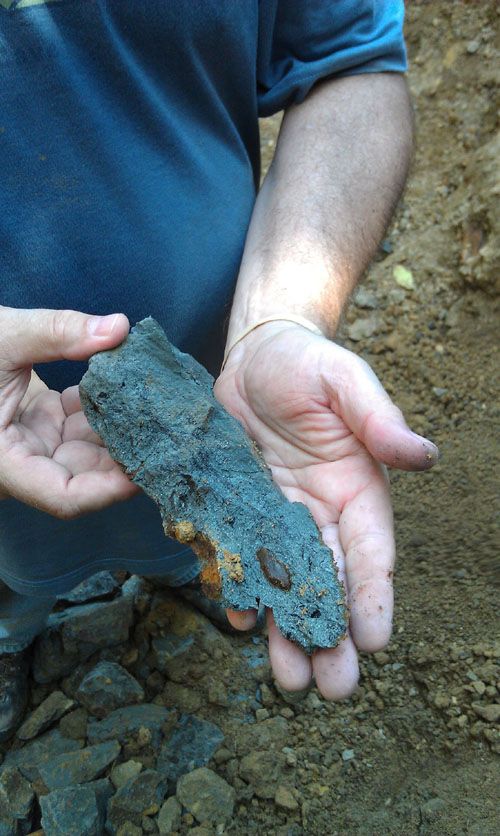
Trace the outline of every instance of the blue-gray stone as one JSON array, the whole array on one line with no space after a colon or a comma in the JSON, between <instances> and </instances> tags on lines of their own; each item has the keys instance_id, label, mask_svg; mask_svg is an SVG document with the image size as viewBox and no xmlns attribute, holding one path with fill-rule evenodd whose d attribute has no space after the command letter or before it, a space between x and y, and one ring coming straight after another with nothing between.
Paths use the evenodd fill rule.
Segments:
<instances>
[{"instance_id":1,"label":"blue-gray stone","mask_svg":"<svg viewBox=\"0 0 500 836\"><path fill-rule=\"evenodd\" d=\"M92 744L109 740L117 740L123 744L127 742L129 737L138 732L141 727L149 729L152 733L151 746L158 747L161 739L161 727L171 713L167 708L149 703L117 709L102 720L93 719L88 722L88 742Z\"/></svg>"},{"instance_id":2,"label":"blue-gray stone","mask_svg":"<svg viewBox=\"0 0 500 836\"><path fill-rule=\"evenodd\" d=\"M95 790L91 785L70 787L56 790L40 798L40 803L42 814L41 823L44 830L45 836L102 836L104 825L103 816L98 803Z\"/></svg>"},{"instance_id":3,"label":"blue-gray stone","mask_svg":"<svg viewBox=\"0 0 500 836\"><path fill-rule=\"evenodd\" d=\"M76 751L55 756L49 761L39 767L39 774L46 787L50 790L63 788L77 784L87 783L99 777L105 770L118 756L121 750L120 744L116 741L108 741L81 749Z\"/></svg>"},{"instance_id":4,"label":"blue-gray stone","mask_svg":"<svg viewBox=\"0 0 500 836\"><path fill-rule=\"evenodd\" d=\"M80 605L51 615L48 627L37 640L35 644L33 662L33 676L38 683L47 683L67 675L80 663L87 659L97 651L127 641L130 627L133 621L133 601L131 597L121 596L113 600Z\"/></svg>"},{"instance_id":5,"label":"blue-gray stone","mask_svg":"<svg viewBox=\"0 0 500 836\"><path fill-rule=\"evenodd\" d=\"M143 688L129 672L117 663L101 661L86 674L82 680L76 692L76 697L94 716L102 718L114 709L131 704L143 702L145 694Z\"/></svg>"},{"instance_id":6,"label":"blue-gray stone","mask_svg":"<svg viewBox=\"0 0 500 836\"><path fill-rule=\"evenodd\" d=\"M35 740L31 741L21 748L16 750L10 750L7 754L1 767L0 772L7 767L17 767L22 774L30 781L34 781L40 779L39 768L59 754L75 751L83 747L83 743L77 740L64 738L58 729L53 729Z\"/></svg>"},{"instance_id":7,"label":"blue-gray stone","mask_svg":"<svg viewBox=\"0 0 500 836\"><path fill-rule=\"evenodd\" d=\"M181 776L199 767L206 766L224 740L224 735L220 728L214 724L190 715L181 715L177 725L169 739L163 743L157 760L157 770L163 774L167 780L169 792L174 792L177 781Z\"/></svg>"},{"instance_id":8,"label":"blue-gray stone","mask_svg":"<svg viewBox=\"0 0 500 836\"><path fill-rule=\"evenodd\" d=\"M152 642L152 648L154 652L156 661L156 667L160 672L164 673L168 672L168 664L172 659L185 653L189 650L195 640L193 635L178 636L173 633L154 638Z\"/></svg>"},{"instance_id":9,"label":"blue-gray stone","mask_svg":"<svg viewBox=\"0 0 500 836\"><path fill-rule=\"evenodd\" d=\"M15 767L6 767L0 774L0 835L2 831L2 825L4 829L11 828L13 833L20 831L24 833L29 833L35 795L29 783Z\"/></svg>"},{"instance_id":10,"label":"blue-gray stone","mask_svg":"<svg viewBox=\"0 0 500 836\"><path fill-rule=\"evenodd\" d=\"M148 811L154 810L159 811L167 790L167 784L163 776L155 770L145 770L125 783L110 800L108 807L108 813L106 828L111 834L115 834L120 826L127 821L140 826L143 815Z\"/></svg>"},{"instance_id":11,"label":"blue-gray stone","mask_svg":"<svg viewBox=\"0 0 500 836\"><path fill-rule=\"evenodd\" d=\"M191 546L203 561L201 577L205 591L235 610L245 610L262 604L272 608L279 631L311 653L315 648L336 646L347 629L347 618L343 588L337 577L331 551L323 543L310 512L302 504L288 502L272 479L270 471L239 423L223 409L213 395L213 379L200 364L171 345L158 324L150 318L138 323L120 347L94 355L80 386L81 401L90 425L103 439L115 460L121 463L133 480L159 505L166 533Z\"/></svg>"},{"instance_id":12,"label":"blue-gray stone","mask_svg":"<svg viewBox=\"0 0 500 836\"><path fill-rule=\"evenodd\" d=\"M93 575L79 584L69 592L58 596L59 600L74 604L77 603L83 603L110 595L119 588L119 584L110 571L104 570Z\"/></svg>"}]
</instances>

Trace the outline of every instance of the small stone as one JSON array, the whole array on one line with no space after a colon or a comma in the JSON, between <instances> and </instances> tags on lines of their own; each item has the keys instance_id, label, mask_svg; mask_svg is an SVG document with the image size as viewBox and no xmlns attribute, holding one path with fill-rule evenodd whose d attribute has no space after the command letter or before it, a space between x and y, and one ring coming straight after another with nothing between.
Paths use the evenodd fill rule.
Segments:
<instances>
[{"instance_id":1,"label":"small stone","mask_svg":"<svg viewBox=\"0 0 500 836\"><path fill-rule=\"evenodd\" d=\"M347 334L350 340L357 342L370 338L379 330L379 321L374 317L363 317L355 320L355 321L346 327Z\"/></svg>"},{"instance_id":2,"label":"small stone","mask_svg":"<svg viewBox=\"0 0 500 836\"><path fill-rule=\"evenodd\" d=\"M355 757L355 751L352 749L347 749L342 751L342 761L347 762L354 759Z\"/></svg>"},{"instance_id":3,"label":"small stone","mask_svg":"<svg viewBox=\"0 0 500 836\"><path fill-rule=\"evenodd\" d=\"M83 746L83 742L64 738L58 729L54 729L31 741L20 749L8 751L2 766L16 766L29 781L35 781L40 778L39 767L51 760L57 755L78 750Z\"/></svg>"},{"instance_id":4,"label":"small stone","mask_svg":"<svg viewBox=\"0 0 500 836\"><path fill-rule=\"evenodd\" d=\"M377 296L372 292L361 286L357 291L354 298L354 304L359 308L372 310L378 308L378 303Z\"/></svg>"},{"instance_id":5,"label":"small stone","mask_svg":"<svg viewBox=\"0 0 500 836\"><path fill-rule=\"evenodd\" d=\"M243 725L235 732L235 743L237 754L244 755L251 750L269 750L276 749L281 750L284 745L289 741L290 734L287 720L281 716L276 716L252 725Z\"/></svg>"},{"instance_id":6,"label":"small stone","mask_svg":"<svg viewBox=\"0 0 500 836\"><path fill-rule=\"evenodd\" d=\"M162 702L169 707L176 708L180 711L188 713L194 713L202 706L202 699L199 692L177 683L171 682L167 682L162 693Z\"/></svg>"},{"instance_id":7,"label":"small stone","mask_svg":"<svg viewBox=\"0 0 500 836\"><path fill-rule=\"evenodd\" d=\"M421 810L422 818L426 821L431 821L437 817L441 813L445 807L445 802L441 798L433 798L421 805L420 810Z\"/></svg>"},{"instance_id":8,"label":"small stone","mask_svg":"<svg viewBox=\"0 0 500 836\"><path fill-rule=\"evenodd\" d=\"M472 703L472 707L475 713L487 722L495 723L500 720L500 704L495 704L493 703L485 705L480 703Z\"/></svg>"},{"instance_id":9,"label":"small stone","mask_svg":"<svg viewBox=\"0 0 500 836\"><path fill-rule=\"evenodd\" d=\"M287 811L293 811L298 809L298 804L291 791L289 788L282 785L279 785L276 791L275 798L275 805Z\"/></svg>"},{"instance_id":10,"label":"small stone","mask_svg":"<svg viewBox=\"0 0 500 836\"><path fill-rule=\"evenodd\" d=\"M62 612L54 613L50 616L49 627L36 640L34 648L32 670L35 681L42 684L50 682L70 674L78 664L85 661L99 650L121 644L127 641L130 627L134 619L133 602L131 598L121 596L110 601L96 602L72 607Z\"/></svg>"},{"instance_id":11,"label":"small stone","mask_svg":"<svg viewBox=\"0 0 500 836\"><path fill-rule=\"evenodd\" d=\"M275 702L275 696L272 691L267 684L263 683L260 687L260 694L262 705L267 708L271 707Z\"/></svg>"},{"instance_id":12,"label":"small stone","mask_svg":"<svg viewBox=\"0 0 500 836\"><path fill-rule=\"evenodd\" d=\"M144 690L133 676L120 665L112 662L99 662L82 680L76 694L77 699L95 716L101 718L105 716L114 709L134 703L141 703L144 699Z\"/></svg>"},{"instance_id":13,"label":"small stone","mask_svg":"<svg viewBox=\"0 0 500 836\"><path fill-rule=\"evenodd\" d=\"M46 730L65 714L74 706L74 702L66 697L64 693L60 691L54 691L35 709L23 723L17 732L17 737L22 740L29 740L37 736Z\"/></svg>"},{"instance_id":14,"label":"small stone","mask_svg":"<svg viewBox=\"0 0 500 836\"><path fill-rule=\"evenodd\" d=\"M194 635L177 636L173 633L153 639L152 644L152 648L155 655L157 669L162 673L168 673L168 665L171 660L186 653L192 647L194 640Z\"/></svg>"},{"instance_id":15,"label":"small stone","mask_svg":"<svg viewBox=\"0 0 500 836\"><path fill-rule=\"evenodd\" d=\"M257 722L260 722L265 720L269 718L269 712L268 710L264 708L260 708L255 711L255 715Z\"/></svg>"},{"instance_id":16,"label":"small stone","mask_svg":"<svg viewBox=\"0 0 500 836\"><path fill-rule=\"evenodd\" d=\"M157 822L160 835L161 834L168 834L179 829L181 825L181 818L182 808L175 796L170 796L163 804L160 811Z\"/></svg>"},{"instance_id":17,"label":"small stone","mask_svg":"<svg viewBox=\"0 0 500 836\"><path fill-rule=\"evenodd\" d=\"M467 43L467 45L466 49L468 54L474 54L479 50L480 46L480 42L476 40L472 40Z\"/></svg>"},{"instance_id":18,"label":"small stone","mask_svg":"<svg viewBox=\"0 0 500 836\"><path fill-rule=\"evenodd\" d=\"M450 704L450 699L447 694L439 693L434 696L434 705L438 708L447 708Z\"/></svg>"},{"instance_id":19,"label":"small stone","mask_svg":"<svg viewBox=\"0 0 500 836\"><path fill-rule=\"evenodd\" d=\"M180 803L200 822L224 823L231 817L233 813L236 794L234 789L223 779L207 767L202 767L181 777L177 785L177 797Z\"/></svg>"},{"instance_id":20,"label":"small stone","mask_svg":"<svg viewBox=\"0 0 500 836\"><path fill-rule=\"evenodd\" d=\"M166 783L161 775L156 770L145 770L125 783L116 793L109 802L108 809L107 828L111 834L115 834L120 826L129 821L135 825L140 826L143 815L151 815L161 807L166 791Z\"/></svg>"},{"instance_id":21,"label":"small stone","mask_svg":"<svg viewBox=\"0 0 500 836\"><path fill-rule=\"evenodd\" d=\"M46 787L50 790L55 790L77 784L85 783L99 777L104 771L119 755L121 748L117 741L111 741L84 748L78 751L59 755L39 767L39 774Z\"/></svg>"},{"instance_id":22,"label":"small stone","mask_svg":"<svg viewBox=\"0 0 500 836\"><path fill-rule=\"evenodd\" d=\"M115 765L111 771L110 777L112 782L116 789L120 789L126 782L135 777L142 771L142 763L134 760L128 760L128 761Z\"/></svg>"},{"instance_id":23,"label":"small stone","mask_svg":"<svg viewBox=\"0 0 500 836\"><path fill-rule=\"evenodd\" d=\"M110 595L119 588L119 583L108 570L104 570L93 575L81 583L70 592L58 596L59 599L70 603L83 603Z\"/></svg>"},{"instance_id":24,"label":"small stone","mask_svg":"<svg viewBox=\"0 0 500 836\"><path fill-rule=\"evenodd\" d=\"M141 823L142 832L147 834L148 833L157 833L158 829L155 821L146 815L147 816L143 816Z\"/></svg>"},{"instance_id":25,"label":"small stone","mask_svg":"<svg viewBox=\"0 0 500 836\"><path fill-rule=\"evenodd\" d=\"M136 825L129 821L126 821L120 826L116 832L118 836L142 836L143 831L141 827Z\"/></svg>"},{"instance_id":26,"label":"small stone","mask_svg":"<svg viewBox=\"0 0 500 836\"><path fill-rule=\"evenodd\" d=\"M109 714L104 720L91 719L88 725L88 739L91 744L115 739L124 744L143 727L150 729L152 733L152 745L156 748L161 742L161 727L170 715L170 711L162 706L151 703L145 703L117 709Z\"/></svg>"},{"instance_id":27,"label":"small stone","mask_svg":"<svg viewBox=\"0 0 500 836\"><path fill-rule=\"evenodd\" d=\"M378 651L373 654L373 657L378 666L383 666L390 662L390 657L388 653L384 651Z\"/></svg>"},{"instance_id":28,"label":"small stone","mask_svg":"<svg viewBox=\"0 0 500 836\"><path fill-rule=\"evenodd\" d=\"M226 707L228 704L228 697L227 690L223 682L219 680L212 680L209 685L207 694L208 700L211 704Z\"/></svg>"},{"instance_id":29,"label":"small stone","mask_svg":"<svg viewBox=\"0 0 500 836\"><path fill-rule=\"evenodd\" d=\"M218 726L193 716L182 715L169 739L162 746L158 757L157 768L167 779L169 790L173 791L179 778L186 773L198 767L206 766L223 741L224 735Z\"/></svg>"},{"instance_id":30,"label":"small stone","mask_svg":"<svg viewBox=\"0 0 500 836\"><path fill-rule=\"evenodd\" d=\"M59 723L59 730L64 737L76 740L86 738L87 729L88 715L86 710L82 708L78 708L63 717Z\"/></svg>"},{"instance_id":31,"label":"small stone","mask_svg":"<svg viewBox=\"0 0 500 836\"><path fill-rule=\"evenodd\" d=\"M0 773L0 817L9 817L21 824L29 824L34 798L34 793L29 782L25 779L17 769L13 767L6 767Z\"/></svg>"},{"instance_id":32,"label":"small stone","mask_svg":"<svg viewBox=\"0 0 500 836\"><path fill-rule=\"evenodd\" d=\"M472 683L473 688L479 696L483 696L486 690L486 688L485 683L480 680L477 680Z\"/></svg>"},{"instance_id":33,"label":"small stone","mask_svg":"<svg viewBox=\"0 0 500 836\"><path fill-rule=\"evenodd\" d=\"M267 799L274 798L277 788L282 782L283 775L286 765L285 757L281 752L263 751L253 751L244 756L241 760L239 770L240 777L249 784L255 793L260 798Z\"/></svg>"},{"instance_id":34,"label":"small stone","mask_svg":"<svg viewBox=\"0 0 500 836\"><path fill-rule=\"evenodd\" d=\"M40 798L42 817L41 821L45 836L100 836L103 832L103 824L102 815L98 806L95 790L90 786L76 786L57 790Z\"/></svg>"}]
</instances>

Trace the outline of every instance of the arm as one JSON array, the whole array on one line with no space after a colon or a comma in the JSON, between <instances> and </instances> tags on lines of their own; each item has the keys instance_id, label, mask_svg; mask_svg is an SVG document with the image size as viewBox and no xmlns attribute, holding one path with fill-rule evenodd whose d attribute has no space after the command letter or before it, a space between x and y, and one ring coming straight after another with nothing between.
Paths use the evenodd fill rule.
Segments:
<instances>
[{"instance_id":1,"label":"arm","mask_svg":"<svg viewBox=\"0 0 500 836\"><path fill-rule=\"evenodd\" d=\"M411 432L368 365L352 353L294 323L283 320L262 324L236 343L240 334L265 317L287 313L311 319L329 337L333 338L343 307L375 250L404 185L412 149L412 118L406 85L402 76L384 74L358 76L323 83L300 105L287 111L273 163L256 203L237 286L228 335L229 357L216 385L216 394L259 444L276 481L289 499L307 505L332 552L349 597L350 633L334 650L317 651L311 661L279 634L269 613L269 650L275 676L285 689L303 689L313 676L325 697L343 698L353 691L358 677L357 650L377 651L389 641L392 624L392 578L395 555L392 515L388 482L382 463L408 470L424 470L437 460L437 451L433 444ZM236 627L250 627L254 614L229 614Z\"/></svg>"},{"instance_id":2,"label":"arm","mask_svg":"<svg viewBox=\"0 0 500 836\"><path fill-rule=\"evenodd\" d=\"M396 74L365 74L324 82L316 87L302 104L288 110L284 119L274 159L256 202L237 285L228 333L228 346L249 325L269 315L286 311L304 316L314 321L331 338L334 334L343 308L377 248L404 186L412 151L412 114L405 78Z\"/></svg>"}]
</instances>

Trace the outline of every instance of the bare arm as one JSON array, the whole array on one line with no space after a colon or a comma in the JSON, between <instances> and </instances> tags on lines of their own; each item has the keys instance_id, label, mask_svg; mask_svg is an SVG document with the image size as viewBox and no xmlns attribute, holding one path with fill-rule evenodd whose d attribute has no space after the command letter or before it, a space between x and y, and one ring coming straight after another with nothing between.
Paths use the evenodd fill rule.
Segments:
<instances>
[{"instance_id":1,"label":"bare arm","mask_svg":"<svg viewBox=\"0 0 500 836\"><path fill-rule=\"evenodd\" d=\"M290 108L285 115L274 159L257 200L248 236L233 306L228 337L228 346L240 332L263 317L286 311L311 318L329 337L334 334L342 308L375 252L405 183L412 151L412 113L405 79L401 75L387 73L354 76L322 83L298 106Z\"/></svg>"}]
</instances>

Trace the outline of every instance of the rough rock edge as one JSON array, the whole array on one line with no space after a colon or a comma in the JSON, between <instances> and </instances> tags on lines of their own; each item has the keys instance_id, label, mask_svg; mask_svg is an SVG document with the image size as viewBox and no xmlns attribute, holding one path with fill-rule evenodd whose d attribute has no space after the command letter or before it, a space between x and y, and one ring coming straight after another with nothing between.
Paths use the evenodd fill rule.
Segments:
<instances>
[{"instance_id":1,"label":"rough rock edge","mask_svg":"<svg viewBox=\"0 0 500 836\"><path fill-rule=\"evenodd\" d=\"M192 357L177 350L152 318L137 323L121 347L94 355L80 386L81 401L89 423L105 442L113 458L123 466L130 477L159 505L166 534L191 547L202 560L202 581L206 593L238 611L257 606L259 601L272 608L279 631L311 654L316 648L336 646L347 630L347 617L343 588L338 579L330 550L323 544L311 514L301 503L289 503L272 480L269 469L239 423L225 411L212 394L213 379Z\"/></svg>"}]
</instances>

